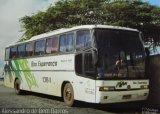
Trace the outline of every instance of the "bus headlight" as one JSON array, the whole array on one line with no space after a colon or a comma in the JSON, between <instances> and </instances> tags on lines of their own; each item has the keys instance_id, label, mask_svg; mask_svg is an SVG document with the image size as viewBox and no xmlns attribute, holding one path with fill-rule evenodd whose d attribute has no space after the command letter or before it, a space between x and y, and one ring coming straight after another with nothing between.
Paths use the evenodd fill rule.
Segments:
<instances>
[{"instance_id":1,"label":"bus headlight","mask_svg":"<svg viewBox=\"0 0 160 114\"><path fill-rule=\"evenodd\" d=\"M150 87L147 85L141 85L141 89L148 89Z\"/></svg>"},{"instance_id":2,"label":"bus headlight","mask_svg":"<svg viewBox=\"0 0 160 114\"><path fill-rule=\"evenodd\" d=\"M99 87L99 91L111 91L115 90L115 87L108 87L102 86L104 87Z\"/></svg>"}]
</instances>

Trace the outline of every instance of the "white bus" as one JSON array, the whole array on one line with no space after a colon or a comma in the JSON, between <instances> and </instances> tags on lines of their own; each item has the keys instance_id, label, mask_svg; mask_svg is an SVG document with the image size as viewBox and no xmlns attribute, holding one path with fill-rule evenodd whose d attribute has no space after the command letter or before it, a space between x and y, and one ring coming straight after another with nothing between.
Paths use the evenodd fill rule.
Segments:
<instances>
[{"instance_id":1,"label":"white bus","mask_svg":"<svg viewBox=\"0 0 160 114\"><path fill-rule=\"evenodd\" d=\"M62 97L64 101L68 106L72 106L75 100L88 102L93 103L113 103L135 101L143 100L147 99L149 92L149 81L145 74L145 53L143 44L141 40L140 32L134 29L114 26L100 25L84 25L76 27L60 29L47 33L32 37L31 39L11 45L7 46L5 50L5 72L4 81L5 85L14 88L17 94L21 94L23 90L41 93L51 95Z\"/></svg>"}]
</instances>

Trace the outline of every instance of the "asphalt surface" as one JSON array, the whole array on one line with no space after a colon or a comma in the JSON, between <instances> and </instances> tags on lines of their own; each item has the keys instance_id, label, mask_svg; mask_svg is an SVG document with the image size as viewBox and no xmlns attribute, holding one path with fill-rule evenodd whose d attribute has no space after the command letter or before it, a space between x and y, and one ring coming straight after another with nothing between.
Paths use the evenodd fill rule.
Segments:
<instances>
[{"instance_id":1,"label":"asphalt surface","mask_svg":"<svg viewBox=\"0 0 160 114\"><path fill-rule=\"evenodd\" d=\"M51 113L56 114L62 114L60 113L67 114L142 114L145 110L149 109L145 106L145 103L143 102L130 103L110 104L103 105L99 104L93 104L82 102L76 101L76 105L74 107L70 107L66 106L61 97L55 97L47 95L29 92L25 92L25 94L23 95L16 95L14 91L14 89L10 88L4 86L2 81L0 81L0 114L15 113L30 113L35 114L39 113L43 114L47 114ZM152 114L156 114L158 113L154 113ZM146 113L149 114L151 113Z\"/></svg>"}]
</instances>

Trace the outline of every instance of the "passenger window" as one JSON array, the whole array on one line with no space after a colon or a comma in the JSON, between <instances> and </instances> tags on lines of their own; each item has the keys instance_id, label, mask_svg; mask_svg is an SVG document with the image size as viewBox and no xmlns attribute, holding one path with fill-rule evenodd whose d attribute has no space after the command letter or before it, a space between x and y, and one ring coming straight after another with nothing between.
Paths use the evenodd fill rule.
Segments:
<instances>
[{"instance_id":1,"label":"passenger window","mask_svg":"<svg viewBox=\"0 0 160 114\"><path fill-rule=\"evenodd\" d=\"M60 38L60 52L66 52L66 35L61 35Z\"/></svg>"},{"instance_id":2,"label":"passenger window","mask_svg":"<svg viewBox=\"0 0 160 114\"><path fill-rule=\"evenodd\" d=\"M35 44L35 55L44 55L45 44L45 40L38 40L40 41L36 41Z\"/></svg>"},{"instance_id":3,"label":"passenger window","mask_svg":"<svg viewBox=\"0 0 160 114\"><path fill-rule=\"evenodd\" d=\"M90 31L88 30L84 30L82 31L78 31L77 34L76 49L79 50L86 48L90 48L91 46L91 40Z\"/></svg>"},{"instance_id":4,"label":"passenger window","mask_svg":"<svg viewBox=\"0 0 160 114\"><path fill-rule=\"evenodd\" d=\"M74 51L74 33L69 33L67 36L67 47L66 51L69 52Z\"/></svg>"},{"instance_id":5,"label":"passenger window","mask_svg":"<svg viewBox=\"0 0 160 114\"><path fill-rule=\"evenodd\" d=\"M34 48L34 42L30 42L26 44L26 56L28 57L29 56L33 56Z\"/></svg>"},{"instance_id":6,"label":"passenger window","mask_svg":"<svg viewBox=\"0 0 160 114\"><path fill-rule=\"evenodd\" d=\"M10 49L11 48L7 48L5 52L5 60L8 60L9 59Z\"/></svg>"},{"instance_id":7,"label":"passenger window","mask_svg":"<svg viewBox=\"0 0 160 114\"><path fill-rule=\"evenodd\" d=\"M60 52L69 52L74 51L74 33L67 33L69 34L60 36Z\"/></svg>"},{"instance_id":8,"label":"passenger window","mask_svg":"<svg viewBox=\"0 0 160 114\"><path fill-rule=\"evenodd\" d=\"M17 51L17 47L15 46L13 47L11 47L10 54L10 58L16 58Z\"/></svg>"},{"instance_id":9,"label":"passenger window","mask_svg":"<svg viewBox=\"0 0 160 114\"><path fill-rule=\"evenodd\" d=\"M25 44L21 44L23 45L19 45L17 49L18 49L18 52L17 53L19 58L26 56L25 55Z\"/></svg>"},{"instance_id":10,"label":"passenger window","mask_svg":"<svg viewBox=\"0 0 160 114\"><path fill-rule=\"evenodd\" d=\"M48 54L57 53L58 51L58 37L54 37L56 38L48 38L46 42L46 54Z\"/></svg>"}]
</instances>

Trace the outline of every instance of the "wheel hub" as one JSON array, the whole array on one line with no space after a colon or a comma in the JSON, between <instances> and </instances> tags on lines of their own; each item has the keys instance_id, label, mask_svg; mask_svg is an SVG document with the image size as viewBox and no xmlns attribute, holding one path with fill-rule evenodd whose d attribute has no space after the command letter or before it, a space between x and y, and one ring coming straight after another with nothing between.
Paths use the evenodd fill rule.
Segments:
<instances>
[{"instance_id":1,"label":"wheel hub","mask_svg":"<svg viewBox=\"0 0 160 114\"><path fill-rule=\"evenodd\" d=\"M72 97L70 89L68 87L65 93L65 97L69 102L71 99L71 95Z\"/></svg>"}]
</instances>

